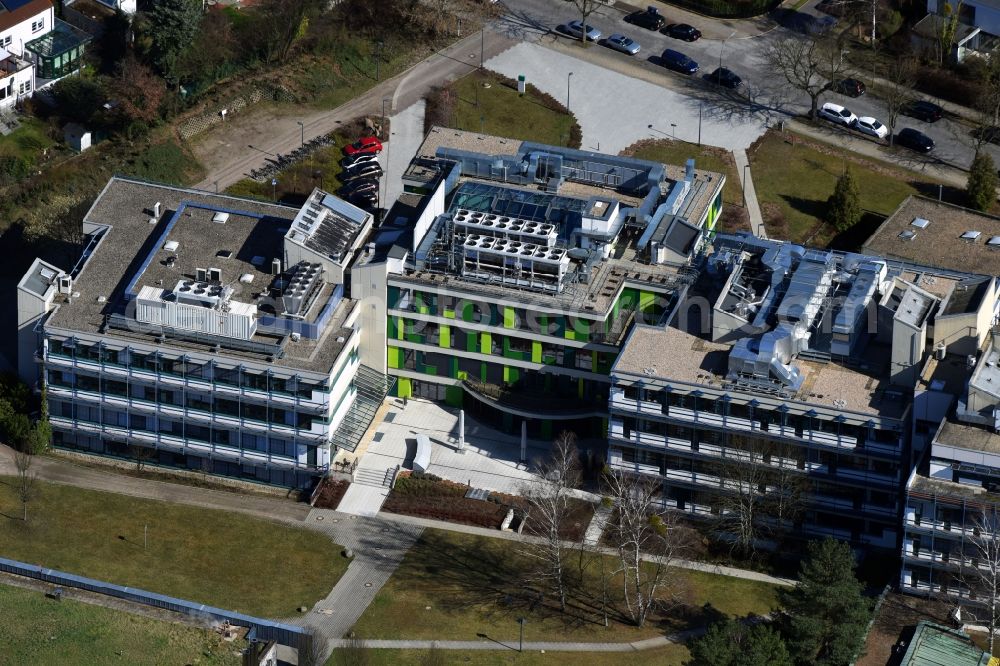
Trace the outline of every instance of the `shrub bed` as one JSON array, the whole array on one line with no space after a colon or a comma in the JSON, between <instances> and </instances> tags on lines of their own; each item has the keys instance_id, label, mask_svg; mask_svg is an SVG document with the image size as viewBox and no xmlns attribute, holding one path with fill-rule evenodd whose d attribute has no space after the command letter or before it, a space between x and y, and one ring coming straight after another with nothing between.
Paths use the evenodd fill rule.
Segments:
<instances>
[{"instance_id":1,"label":"shrub bed","mask_svg":"<svg viewBox=\"0 0 1000 666\"><path fill-rule=\"evenodd\" d=\"M464 485L441 479L434 475L415 472L400 476L382 507L386 511L407 515L436 519L494 529L498 529L510 508L505 502L506 498L493 494L488 501L470 499L463 497L469 488Z\"/></svg>"},{"instance_id":2,"label":"shrub bed","mask_svg":"<svg viewBox=\"0 0 1000 666\"><path fill-rule=\"evenodd\" d=\"M316 508L335 510L341 501L351 482L344 480L332 480L328 478L324 478L321 482L321 487L317 495L313 506Z\"/></svg>"}]
</instances>

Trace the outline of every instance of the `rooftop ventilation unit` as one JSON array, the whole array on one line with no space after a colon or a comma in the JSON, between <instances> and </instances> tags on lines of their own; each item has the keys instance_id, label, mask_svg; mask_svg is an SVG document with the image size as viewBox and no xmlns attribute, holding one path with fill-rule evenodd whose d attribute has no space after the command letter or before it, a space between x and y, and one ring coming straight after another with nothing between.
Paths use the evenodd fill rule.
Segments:
<instances>
[{"instance_id":1,"label":"rooftop ventilation unit","mask_svg":"<svg viewBox=\"0 0 1000 666\"><path fill-rule=\"evenodd\" d=\"M211 282L221 282L222 278L221 273L221 269L212 267L210 267L207 272L208 280Z\"/></svg>"},{"instance_id":2,"label":"rooftop ventilation unit","mask_svg":"<svg viewBox=\"0 0 1000 666\"><path fill-rule=\"evenodd\" d=\"M916 233L912 230L906 229L898 234L898 237L903 240L911 241L916 237Z\"/></svg>"},{"instance_id":3,"label":"rooftop ventilation unit","mask_svg":"<svg viewBox=\"0 0 1000 666\"><path fill-rule=\"evenodd\" d=\"M1000 236L992 236L986 243L986 245L992 248L996 248L1000 247Z\"/></svg>"},{"instance_id":4,"label":"rooftop ventilation unit","mask_svg":"<svg viewBox=\"0 0 1000 666\"><path fill-rule=\"evenodd\" d=\"M179 247L178 241L170 240L163 244L163 249L169 252L176 252Z\"/></svg>"},{"instance_id":5,"label":"rooftop ventilation unit","mask_svg":"<svg viewBox=\"0 0 1000 666\"><path fill-rule=\"evenodd\" d=\"M930 223L930 221L924 218L917 217L913 219L913 220L910 224L914 227L921 229L925 229Z\"/></svg>"},{"instance_id":6,"label":"rooftop ventilation unit","mask_svg":"<svg viewBox=\"0 0 1000 666\"><path fill-rule=\"evenodd\" d=\"M249 273L245 273L240 276L239 281L244 284L248 284L252 283L254 278L253 274Z\"/></svg>"},{"instance_id":7,"label":"rooftop ventilation unit","mask_svg":"<svg viewBox=\"0 0 1000 666\"><path fill-rule=\"evenodd\" d=\"M68 275L60 275L58 282L58 291L60 294L69 295L72 293L72 278Z\"/></svg>"},{"instance_id":8,"label":"rooftop ventilation unit","mask_svg":"<svg viewBox=\"0 0 1000 666\"><path fill-rule=\"evenodd\" d=\"M206 269L202 268L196 268L195 275L196 273L196 280L200 282L208 282L208 274Z\"/></svg>"},{"instance_id":9,"label":"rooftop ventilation unit","mask_svg":"<svg viewBox=\"0 0 1000 666\"><path fill-rule=\"evenodd\" d=\"M974 230L970 230L961 234L960 238L967 241L971 242L975 242L979 237L982 232Z\"/></svg>"},{"instance_id":10,"label":"rooftop ventilation unit","mask_svg":"<svg viewBox=\"0 0 1000 666\"><path fill-rule=\"evenodd\" d=\"M307 312L311 304L322 287L323 283L322 277L323 269L321 264L302 261L295 265L290 271L290 276L282 294L282 304L284 308L284 313L291 316L300 316Z\"/></svg>"},{"instance_id":11,"label":"rooftop ventilation unit","mask_svg":"<svg viewBox=\"0 0 1000 666\"><path fill-rule=\"evenodd\" d=\"M213 215L212 219L213 223L224 224L229 220L230 214L226 212L218 211Z\"/></svg>"},{"instance_id":12,"label":"rooftop ventilation unit","mask_svg":"<svg viewBox=\"0 0 1000 666\"><path fill-rule=\"evenodd\" d=\"M161 214L161 202L156 202L153 206L152 211L152 215L157 218L159 218Z\"/></svg>"},{"instance_id":13,"label":"rooftop ventilation unit","mask_svg":"<svg viewBox=\"0 0 1000 666\"><path fill-rule=\"evenodd\" d=\"M279 258L273 258L271 266L271 275L280 275L282 271L282 260Z\"/></svg>"}]
</instances>

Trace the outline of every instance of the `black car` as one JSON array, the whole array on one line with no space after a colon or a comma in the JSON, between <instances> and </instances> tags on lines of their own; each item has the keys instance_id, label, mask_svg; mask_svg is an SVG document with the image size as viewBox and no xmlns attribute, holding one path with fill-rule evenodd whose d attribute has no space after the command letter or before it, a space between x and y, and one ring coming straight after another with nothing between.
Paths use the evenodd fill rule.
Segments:
<instances>
[{"instance_id":1,"label":"black car","mask_svg":"<svg viewBox=\"0 0 1000 666\"><path fill-rule=\"evenodd\" d=\"M355 192L348 196L348 201L352 204L365 209L374 209L378 204L378 197L377 190L369 192L367 191L359 192Z\"/></svg>"},{"instance_id":2,"label":"black car","mask_svg":"<svg viewBox=\"0 0 1000 666\"><path fill-rule=\"evenodd\" d=\"M637 26L651 30L660 30L666 23L665 17L660 13L656 7L649 6L646 10L635 12L625 17L625 21L633 24Z\"/></svg>"},{"instance_id":3,"label":"black car","mask_svg":"<svg viewBox=\"0 0 1000 666\"><path fill-rule=\"evenodd\" d=\"M943 110L940 106L924 100L917 100L905 106L903 109L904 114L923 121L933 123L942 118Z\"/></svg>"},{"instance_id":4,"label":"black car","mask_svg":"<svg viewBox=\"0 0 1000 666\"><path fill-rule=\"evenodd\" d=\"M861 81L854 78L847 78L839 81L835 87L836 91L845 95L855 98L865 94L866 90L865 84Z\"/></svg>"},{"instance_id":5,"label":"black car","mask_svg":"<svg viewBox=\"0 0 1000 666\"><path fill-rule=\"evenodd\" d=\"M341 172L339 179L345 183L353 180L365 178L372 178L377 179L382 177L383 171L380 165L376 163L367 163Z\"/></svg>"},{"instance_id":6,"label":"black car","mask_svg":"<svg viewBox=\"0 0 1000 666\"><path fill-rule=\"evenodd\" d=\"M898 132L894 140L895 144L904 147L909 148L916 151L925 153L929 152L934 148L935 144L931 138L919 131L911 128L904 128Z\"/></svg>"},{"instance_id":7,"label":"black car","mask_svg":"<svg viewBox=\"0 0 1000 666\"><path fill-rule=\"evenodd\" d=\"M689 57L677 51L666 49L661 56L661 61L664 67L686 74L695 74L699 69L698 64Z\"/></svg>"},{"instance_id":8,"label":"black car","mask_svg":"<svg viewBox=\"0 0 1000 666\"><path fill-rule=\"evenodd\" d=\"M731 89L735 89L742 85L742 79L732 71L726 68L718 68L708 76L708 80L713 83Z\"/></svg>"},{"instance_id":9,"label":"black car","mask_svg":"<svg viewBox=\"0 0 1000 666\"><path fill-rule=\"evenodd\" d=\"M349 197L353 195L361 193L376 193L379 187L379 181L372 178L367 178L348 181L339 191L340 196Z\"/></svg>"},{"instance_id":10,"label":"black car","mask_svg":"<svg viewBox=\"0 0 1000 666\"><path fill-rule=\"evenodd\" d=\"M663 31L663 33L673 38L691 42L693 42L701 38L702 34L699 30L688 24L669 24Z\"/></svg>"}]
</instances>

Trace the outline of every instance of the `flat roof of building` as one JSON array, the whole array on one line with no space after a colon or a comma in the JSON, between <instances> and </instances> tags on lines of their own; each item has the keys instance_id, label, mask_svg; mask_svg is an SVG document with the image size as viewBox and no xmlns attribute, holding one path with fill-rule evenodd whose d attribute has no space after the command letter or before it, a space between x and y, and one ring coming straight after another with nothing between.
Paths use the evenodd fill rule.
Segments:
<instances>
[{"instance_id":1,"label":"flat roof of building","mask_svg":"<svg viewBox=\"0 0 1000 666\"><path fill-rule=\"evenodd\" d=\"M151 340L151 336L105 327L108 314L125 314L128 292L137 293L139 285L172 289L179 280L195 280L197 268L219 268L222 272L222 283L234 289L233 301L255 303L255 294L266 293L273 277L270 272L272 258L282 258L283 238L298 210L282 205L115 177L110 180L85 217L86 224L109 227L73 282L74 298L64 299L48 321L46 326L123 338ZM286 338L283 358L273 360L275 364L323 373L331 367L344 345L337 340L351 333L341 325L354 303L344 298L318 340ZM307 314L306 321L314 321L335 287L327 283ZM164 346L204 350L204 345L168 338ZM276 344L276 337L257 334L252 341ZM160 202L160 217L154 219L150 211ZM221 354L239 356L241 352L224 348ZM225 223L212 220L220 213L226 213ZM251 282L240 281L249 274ZM259 354L250 357L262 360Z\"/></svg>"},{"instance_id":2,"label":"flat roof of building","mask_svg":"<svg viewBox=\"0 0 1000 666\"><path fill-rule=\"evenodd\" d=\"M950 420L945 420L939 428L934 438L934 442L963 449L995 453L1000 453L1000 435L996 434L985 428L957 422Z\"/></svg>"},{"instance_id":3,"label":"flat roof of building","mask_svg":"<svg viewBox=\"0 0 1000 666\"><path fill-rule=\"evenodd\" d=\"M1000 275L1000 218L969 209L911 194L880 226L865 243L862 249L863 253L949 270L986 275ZM967 232L980 232L975 238L962 239Z\"/></svg>"},{"instance_id":4,"label":"flat roof of building","mask_svg":"<svg viewBox=\"0 0 1000 666\"><path fill-rule=\"evenodd\" d=\"M614 366L613 373L623 373L721 388L732 385L726 378L730 345L712 342L677 328L636 325ZM887 391L888 377L873 366L867 370L828 363L809 361L799 358L795 362L805 377L801 387L790 398L803 403L828 405L833 408L860 413L896 417L902 413L904 401L895 398L897 392ZM888 357L875 345L870 345L862 362L876 364ZM734 392L743 390L733 387Z\"/></svg>"},{"instance_id":5,"label":"flat roof of building","mask_svg":"<svg viewBox=\"0 0 1000 666\"><path fill-rule=\"evenodd\" d=\"M919 474L915 474L908 487L908 492L923 495L955 498L987 505L1000 503L1000 494L990 492L981 486L955 482L949 480L937 479Z\"/></svg>"}]
</instances>

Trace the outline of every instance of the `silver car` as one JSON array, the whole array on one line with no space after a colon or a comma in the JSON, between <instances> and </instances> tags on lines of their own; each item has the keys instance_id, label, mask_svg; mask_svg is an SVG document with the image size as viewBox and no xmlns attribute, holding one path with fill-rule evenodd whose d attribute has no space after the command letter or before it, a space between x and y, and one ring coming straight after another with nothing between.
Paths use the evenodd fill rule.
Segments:
<instances>
[{"instance_id":1,"label":"silver car","mask_svg":"<svg viewBox=\"0 0 1000 666\"><path fill-rule=\"evenodd\" d=\"M581 20L575 20L565 24L565 29L567 33L578 38L586 31L586 39L590 41L598 41L601 36L601 31L590 25L584 26Z\"/></svg>"},{"instance_id":2,"label":"silver car","mask_svg":"<svg viewBox=\"0 0 1000 666\"><path fill-rule=\"evenodd\" d=\"M608 47L629 55L636 55L640 50L640 44L631 38L621 34L616 33L608 37L605 43Z\"/></svg>"}]
</instances>

